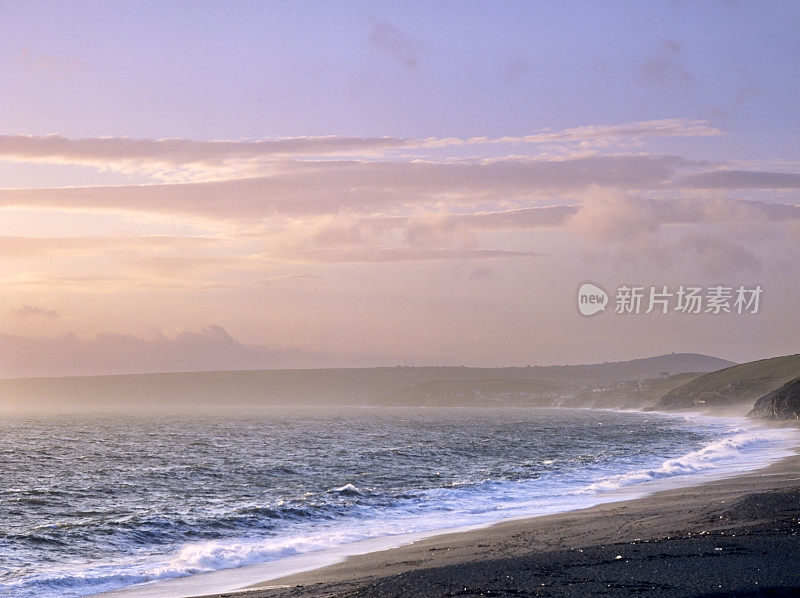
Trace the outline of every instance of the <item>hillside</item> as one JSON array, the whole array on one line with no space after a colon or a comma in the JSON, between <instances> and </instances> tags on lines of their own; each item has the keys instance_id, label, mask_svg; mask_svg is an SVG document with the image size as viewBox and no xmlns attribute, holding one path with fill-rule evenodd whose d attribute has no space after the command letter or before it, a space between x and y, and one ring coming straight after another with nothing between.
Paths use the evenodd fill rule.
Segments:
<instances>
[{"instance_id":1,"label":"hillside","mask_svg":"<svg viewBox=\"0 0 800 598\"><path fill-rule=\"evenodd\" d=\"M798 376L800 372L800 354L755 361L730 367L704 375L676 388L662 396L657 403L657 408L666 409L678 409L689 408L700 405L707 406L728 406L754 402L759 398Z\"/></svg>"},{"instance_id":2,"label":"hillside","mask_svg":"<svg viewBox=\"0 0 800 598\"><path fill-rule=\"evenodd\" d=\"M800 419L800 377L787 383L781 387L761 397L755 404L753 409L748 413L748 417L759 419Z\"/></svg>"},{"instance_id":3,"label":"hillside","mask_svg":"<svg viewBox=\"0 0 800 598\"><path fill-rule=\"evenodd\" d=\"M449 406L453 405L464 406L484 406L496 404L509 405L534 405L549 406L566 391L564 385L533 380L478 379L453 381L443 380L424 382L407 386L381 397L380 403L390 405L429 406Z\"/></svg>"},{"instance_id":4,"label":"hillside","mask_svg":"<svg viewBox=\"0 0 800 598\"><path fill-rule=\"evenodd\" d=\"M0 408L27 409L98 408L102 409L129 408L330 404L369 405L428 405L475 404L485 399L487 404L494 404L494 398L504 395L516 404L526 396L531 399L584 387L609 387L626 381L659 378L665 373L678 374L683 366L689 371L708 371L731 363L712 357L693 354L672 354L624 362L563 366L497 368L438 367L395 367L346 369L231 371L17 379L0 380Z\"/></svg>"},{"instance_id":5,"label":"hillside","mask_svg":"<svg viewBox=\"0 0 800 598\"><path fill-rule=\"evenodd\" d=\"M620 362L610 362L599 364L563 366L552 366L533 368L540 371L536 377L545 380L564 380L573 381L581 379L589 380L593 382L615 382L653 378L688 372L711 372L735 365L734 362L702 354L688 353L672 353L653 357Z\"/></svg>"}]
</instances>

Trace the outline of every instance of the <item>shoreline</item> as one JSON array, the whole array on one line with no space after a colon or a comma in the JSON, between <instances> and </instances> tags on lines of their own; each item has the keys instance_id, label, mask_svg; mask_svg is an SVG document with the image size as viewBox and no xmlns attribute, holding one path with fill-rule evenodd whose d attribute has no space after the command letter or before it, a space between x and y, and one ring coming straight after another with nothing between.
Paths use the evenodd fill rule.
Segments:
<instances>
[{"instance_id":1,"label":"shoreline","mask_svg":"<svg viewBox=\"0 0 800 598\"><path fill-rule=\"evenodd\" d=\"M793 454L763 468L701 484L658 491L642 498L606 503L583 509L502 522L474 530L441 534L392 549L351 556L343 562L254 584L238 591L203 595L195 598L276 598L324 596L536 596L584 596L595 592L618 596L652 594L676 596L717 595L759 596L800 595L800 570L796 565L800 547L800 445ZM797 422L785 422L786 427L800 427Z\"/></svg>"},{"instance_id":2,"label":"shoreline","mask_svg":"<svg viewBox=\"0 0 800 598\"><path fill-rule=\"evenodd\" d=\"M757 494L800 490L800 444L793 445L793 455L767 465L735 474L720 472L698 475L694 484L675 487L671 479L642 483L610 493L621 495L592 506L556 513L521 517L464 528L413 534L388 546L379 539L342 547L321 561L314 554L183 578L158 583L118 590L97 596L155 596L169 589L171 596L277 598L287 596L349 596L357 591L358 596L413 595L428 596L472 595L470 578L489 595L547 595L541 588L554 587L557 580L548 578L531 594L510 582L520 578L519 566L529 573L543 560L550 561L549 569L557 569L580 555L589 569L597 568L600 561L618 566L629 562L621 554L607 555L593 563L589 553L603 553L607 547L625 544L648 546L690 539L690 544L698 544L699 537L707 541L729 528L725 513L713 521L696 521L692 516ZM485 574L492 570L506 579L506 588L487 589ZM654 513L671 513L656 528L673 530L666 538L653 533ZM774 509L758 520L760 525L786 515ZM798 423L760 422L769 427L798 427ZM224 576L226 584L210 583L209 576ZM611 593L627 596L624 584ZM604 577L597 571L585 579ZM394 591L385 584L401 583ZM631 592L646 592L646 584ZM800 575L791 582L800 588ZM800 531L800 512L794 519ZM663 581L653 586L665 590ZM800 554L800 540L794 546ZM800 491L794 505L800 504ZM208 590L225 587L227 591Z\"/></svg>"},{"instance_id":3,"label":"shoreline","mask_svg":"<svg viewBox=\"0 0 800 598\"><path fill-rule=\"evenodd\" d=\"M245 597L270 598L325 596L371 596L586 595L599 590L605 595L628 595L652 592L662 595L687 596L707 594L763 595L800 595L800 573L795 562L800 550L800 453L768 466L745 474L699 485L666 490L632 500L602 504L585 509L498 523L478 530L439 535L396 548L349 557L344 562L259 583L237 591L205 595L201 598Z\"/></svg>"}]
</instances>

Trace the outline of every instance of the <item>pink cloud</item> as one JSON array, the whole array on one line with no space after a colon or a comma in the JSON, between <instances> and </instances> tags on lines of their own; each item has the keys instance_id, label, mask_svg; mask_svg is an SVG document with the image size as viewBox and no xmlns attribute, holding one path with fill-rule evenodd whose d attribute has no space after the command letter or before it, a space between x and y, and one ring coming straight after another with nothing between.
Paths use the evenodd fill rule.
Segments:
<instances>
[{"instance_id":1,"label":"pink cloud","mask_svg":"<svg viewBox=\"0 0 800 598\"><path fill-rule=\"evenodd\" d=\"M56 311L36 306L26 305L28 304L20 306L22 307L12 309L11 312L12 317L19 319L27 319L32 317L37 318L53 319L59 317L59 313Z\"/></svg>"},{"instance_id":2,"label":"pink cloud","mask_svg":"<svg viewBox=\"0 0 800 598\"><path fill-rule=\"evenodd\" d=\"M493 200L525 200L545 194L576 191L595 185L641 189L665 187L678 169L692 164L677 156L615 155L552 160L540 159L505 159L482 162L460 161L441 163L430 162L358 161L286 162L273 176L201 183L37 189L0 189L0 206L37 207L88 210L119 210L171 214L197 215L215 218L239 218L266 217L278 214L311 214L334 213L344 210L370 211L422 203L437 203L446 195L451 206Z\"/></svg>"}]
</instances>

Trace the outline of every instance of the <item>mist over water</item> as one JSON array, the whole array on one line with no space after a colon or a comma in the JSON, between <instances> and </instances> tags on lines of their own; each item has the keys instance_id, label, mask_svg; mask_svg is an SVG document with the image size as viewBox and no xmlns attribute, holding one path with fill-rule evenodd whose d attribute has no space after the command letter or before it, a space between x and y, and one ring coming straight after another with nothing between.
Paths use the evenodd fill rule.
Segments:
<instances>
[{"instance_id":1,"label":"mist over water","mask_svg":"<svg viewBox=\"0 0 800 598\"><path fill-rule=\"evenodd\" d=\"M422 409L355 408L275 409L244 414L170 415L9 415L0 422L0 453L3 457L0 493L0 596L80 596L133 584L273 560L369 538L479 524L510 517L565 510L603 501L597 495L632 484L734 466L774 451L789 438L764 429L740 427L739 421L620 412L546 409Z\"/></svg>"}]
</instances>

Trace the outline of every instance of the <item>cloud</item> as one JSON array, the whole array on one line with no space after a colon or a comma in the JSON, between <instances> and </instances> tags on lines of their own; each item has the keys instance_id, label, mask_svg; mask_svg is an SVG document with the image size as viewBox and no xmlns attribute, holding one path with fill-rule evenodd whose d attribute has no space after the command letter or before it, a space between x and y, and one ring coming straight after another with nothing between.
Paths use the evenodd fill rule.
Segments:
<instances>
[{"instance_id":1,"label":"cloud","mask_svg":"<svg viewBox=\"0 0 800 598\"><path fill-rule=\"evenodd\" d=\"M460 259L502 254L427 252L414 250L434 249L481 250L479 233L553 228L562 225L568 216L578 209L574 206L544 206L492 212L480 212L469 214L450 214L445 212L425 211L413 216L389 216L377 214L365 215L346 211L333 215L314 216L287 220L284 229L262 231L261 238L267 247L263 260L317 260L398 261L429 261L433 259ZM337 253L331 250L346 250Z\"/></svg>"},{"instance_id":2,"label":"cloud","mask_svg":"<svg viewBox=\"0 0 800 598\"><path fill-rule=\"evenodd\" d=\"M481 211L465 214L429 213L413 217L399 218L368 218L365 225L373 230L384 228L396 229L402 231L403 238L411 245L417 247L443 247L447 246L465 248L478 246L476 233L487 232L498 232L562 227L571 215L579 211L577 206L542 206L499 211ZM358 228L363 231L363 226Z\"/></svg>"},{"instance_id":3,"label":"cloud","mask_svg":"<svg viewBox=\"0 0 800 598\"><path fill-rule=\"evenodd\" d=\"M18 308L12 308L11 313L12 317L19 319L27 319L32 317L37 318L55 319L60 316L57 311L29 305L26 304Z\"/></svg>"},{"instance_id":4,"label":"cloud","mask_svg":"<svg viewBox=\"0 0 800 598\"><path fill-rule=\"evenodd\" d=\"M445 214L432 214L406 219L403 229L404 238L407 243L414 247L428 248L437 247L456 247L464 249L477 247L478 243L475 234L460 220Z\"/></svg>"},{"instance_id":5,"label":"cloud","mask_svg":"<svg viewBox=\"0 0 800 598\"><path fill-rule=\"evenodd\" d=\"M351 246L363 244L377 224L375 219L359 218L344 214L322 216L313 224L300 224L301 228L309 231L313 245L329 247L334 246ZM293 229L291 235L292 239L298 239Z\"/></svg>"},{"instance_id":6,"label":"cloud","mask_svg":"<svg viewBox=\"0 0 800 598\"><path fill-rule=\"evenodd\" d=\"M700 189L795 189L800 188L800 174L735 170L718 170L688 175L675 181L675 186L680 187Z\"/></svg>"},{"instance_id":7,"label":"cloud","mask_svg":"<svg viewBox=\"0 0 800 598\"><path fill-rule=\"evenodd\" d=\"M208 175L203 166L218 179L242 177L242 172L258 173L270 168L260 162L297 157L311 157L359 154L371 156L402 149L430 149L491 144L527 144L568 143L606 145L615 140L636 139L651 137L688 137L721 135L721 131L703 121L680 119L663 119L628 123L577 127L556 131L542 131L523 136L421 139L389 137L349 137L339 136L295 137L255 140L229 140L201 141L181 138L167 139L141 139L122 137L103 137L71 139L58 135L41 136L31 135L0 135L0 159L21 162L39 162L59 164L73 164L165 175L171 170L188 169L183 174L188 178Z\"/></svg>"},{"instance_id":8,"label":"cloud","mask_svg":"<svg viewBox=\"0 0 800 598\"><path fill-rule=\"evenodd\" d=\"M482 231L528 230L539 228L557 228L565 225L569 218L578 212L580 207L572 205L554 205L552 206L530 207L493 212L481 211L471 214L450 215L450 219L473 230Z\"/></svg>"},{"instance_id":9,"label":"cloud","mask_svg":"<svg viewBox=\"0 0 800 598\"><path fill-rule=\"evenodd\" d=\"M117 333L102 333L90 338L80 338L73 334L56 337L28 337L0 334L0 378L16 377L140 373L153 372L264 369L307 366L322 356L295 348L272 348L264 346L244 344L232 337L221 326L212 326L200 331L185 330L170 336L154 330L149 338Z\"/></svg>"},{"instance_id":10,"label":"cloud","mask_svg":"<svg viewBox=\"0 0 800 598\"><path fill-rule=\"evenodd\" d=\"M171 279L188 279L211 274L225 268L231 268L242 269L248 265L249 258L231 255L215 257L209 256L166 256L144 255L145 256L127 257L121 261L124 265L146 273L151 277ZM249 264L252 270L258 267L254 264Z\"/></svg>"},{"instance_id":11,"label":"cloud","mask_svg":"<svg viewBox=\"0 0 800 598\"><path fill-rule=\"evenodd\" d=\"M410 69L416 67L417 65L421 44L413 41L397 27L386 21L379 20L372 23L371 29L368 39L372 46L380 51L392 56L401 61L404 66Z\"/></svg>"},{"instance_id":12,"label":"cloud","mask_svg":"<svg viewBox=\"0 0 800 598\"><path fill-rule=\"evenodd\" d=\"M672 199L652 199L636 193L616 189L594 188L583 195L581 207L568 221L569 228L581 238L603 243L604 258L626 266L648 264L660 271L679 267L684 271L719 277L735 274L760 272L763 264L755 251L756 242L779 238L782 231L775 226L800 221L800 207L744 200L682 198ZM678 227L670 233L663 228L670 225Z\"/></svg>"},{"instance_id":13,"label":"cloud","mask_svg":"<svg viewBox=\"0 0 800 598\"><path fill-rule=\"evenodd\" d=\"M625 192L618 189L597 187L579 195L584 201L579 205L554 205L456 214L440 212L424 212L416 216L404 217L347 213L297 220L281 233L288 241L279 241L278 247L294 249L311 246L318 248L352 247L396 243L401 240L414 247L475 247L479 233L569 228L588 238L618 241L634 236L655 232L665 225L706 225L747 223L752 228L757 223L762 224L800 221L800 206L746 200L715 198L682 198L660 199L645 197L641 193Z\"/></svg>"},{"instance_id":14,"label":"cloud","mask_svg":"<svg viewBox=\"0 0 800 598\"><path fill-rule=\"evenodd\" d=\"M484 280L493 277L494 273L492 269L485 266L474 269L469 276L469 280Z\"/></svg>"},{"instance_id":15,"label":"cloud","mask_svg":"<svg viewBox=\"0 0 800 598\"><path fill-rule=\"evenodd\" d=\"M140 275L124 275L97 273L71 275L51 272L26 271L0 279L0 288L38 292L63 291L86 293L109 293L174 290L219 290L237 288L234 284L212 280L208 281L188 278L161 278L152 276L145 278ZM113 263L112 268L120 265Z\"/></svg>"},{"instance_id":16,"label":"cloud","mask_svg":"<svg viewBox=\"0 0 800 598\"><path fill-rule=\"evenodd\" d=\"M764 97L768 95L764 88L754 85L748 85L741 88L735 99L735 103L742 103L762 97Z\"/></svg>"},{"instance_id":17,"label":"cloud","mask_svg":"<svg viewBox=\"0 0 800 598\"><path fill-rule=\"evenodd\" d=\"M323 276L304 274L285 274L283 275L277 275L268 277L261 280L261 282L269 284L275 282L281 281L302 280L313 280L325 278Z\"/></svg>"},{"instance_id":18,"label":"cloud","mask_svg":"<svg viewBox=\"0 0 800 598\"><path fill-rule=\"evenodd\" d=\"M54 255L77 254L96 255L99 249L106 252L130 252L134 251L155 252L175 249L193 251L220 243L219 239L208 237L166 236L114 237L83 236L79 237L40 237L0 236L0 258L45 256Z\"/></svg>"},{"instance_id":19,"label":"cloud","mask_svg":"<svg viewBox=\"0 0 800 598\"><path fill-rule=\"evenodd\" d=\"M78 263L83 275L29 271L1 279L0 286L17 289L69 288L89 292L111 292L134 289L213 289L249 286L254 275L281 262L309 264L494 259L531 256L526 252L509 252L486 247L488 233L566 229L585 239L628 245L658 235L664 226L688 226L723 227L754 240L776 234L775 225L800 222L800 206L747 200L712 198L687 198L657 199L638 192L595 186L576 194L582 204L535 206L494 211L478 210L450 213L444 207L416 210L414 215L404 216L349 211L293 216L275 220L242 236L228 238L155 236L147 237L0 237L0 254L7 259L44 258L63 264ZM94 258L100 251L108 258L99 264Z\"/></svg>"},{"instance_id":20,"label":"cloud","mask_svg":"<svg viewBox=\"0 0 800 598\"><path fill-rule=\"evenodd\" d=\"M755 230L756 224L778 223L800 220L800 206L747 200L712 198L689 198L655 199L643 196L639 193L597 187L589 190L582 198L583 202L567 222L569 226L583 236L608 241L618 242L658 231L663 225L722 225L737 226L746 222L749 229Z\"/></svg>"},{"instance_id":21,"label":"cloud","mask_svg":"<svg viewBox=\"0 0 800 598\"><path fill-rule=\"evenodd\" d=\"M725 236L705 233L689 233L682 236L680 241L681 255L694 254L694 262L707 274L715 276L724 276L736 273L756 273L761 271L761 262L751 250Z\"/></svg>"},{"instance_id":22,"label":"cloud","mask_svg":"<svg viewBox=\"0 0 800 598\"><path fill-rule=\"evenodd\" d=\"M668 39L661 39L654 51L642 65L639 72L640 78L646 82L663 87L685 86L693 81L692 75L686 70L682 60L682 45L676 41Z\"/></svg>"},{"instance_id":23,"label":"cloud","mask_svg":"<svg viewBox=\"0 0 800 598\"><path fill-rule=\"evenodd\" d=\"M406 247L360 247L354 248L298 250L293 252L287 252L280 257L284 260L320 264L349 263L415 262L450 260L498 259L511 258L527 258L540 256L541 254L523 251L514 251L490 249L437 249Z\"/></svg>"},{"instance_id":24,"label":"cloud","mask_svg":"<svg viewBox=\"0 0 800 598\"><path fill-rule=\"evenodd\" d=\"M490 140L491 143L512 142L537 143L556 142L610 142L615 139L667 138L678 137L701 137L722 135L722 131L703 120L669 119L661 119L620 124L602 125L592 125L570 128L559 131L537 133L520 137L502 137Z\"/></svg>"},{"instance_id":25,"label":"cloud","mask_svg":"<svg viewBox=\"0 0 800 598\"><path fill-rule=\"evenodd\" d=\"M247 219L270 216L336 213L343 210L372 211L426 203L446 202L452 206L472 204L483 201L526 201L552 193L576 192L594 185L635 189L661 188L667 186L678 170L693 164L677 156L627 154L553 159L511 158L483 161L464 160L445 162L347 161L285 162L273 176L200 183L32 189L0 189L0 206L50 208L72 210L118 210L229 219Z\"/></svg>"},{"instance_id":26,"label":"cloud","mask_svg":"<svg viewBox=\"0 0 800 598\"><path fill-rule=\"evenodd\" d=\"M235 140L201 141L185 139L140 139L121 137L111 137L71 139L56 135L45 136L23 135L2 135L0 139L0 158L7 160L91 165L99 167L119 166L132 169L138 165L147 166L175 167L196 164L218 164L230 160L253 160L300 155L307 156L378 151L420 144L418 141L387 137L364 138L333 136L284 138L271 140Z\"/></svg>"},{"instance_id":27,"label":"cloud","mask_svg":"<svg viewBox=\"0 0 800 598\"><path fill-rule=\"evenodd\" d=\"M506 61L501 70L503 81L507 84L512 84L529 73L531 69L530 61L524 57L519 57Z\"/></svg>"},{"instance_id":28,"label":"cloud","mask_svg":"<svg viewBox=\"0 0 800 598\"><path fill-rule=\"evenodd\" d=\"M54 73L66 73L84 69L86 65L83 61L72 57L62 57L46 54L39 54L35 53L29 48L26 47L21 49L20 55L22 65L29 70L34 71L42 71Z\"/></svg>"},{"instance_id":29,"label":"cloud","mask_svg":"<svg viewBox=\"0 0 800 598\"><path fill-rule=\"evenodd\" d=\"M569 219L569 226L581 236L604 241L625 241L656 231L661 224L658 214L651 203L629 192L617 189L594 187L584 194L581 209Z\"/></svg>"}]
</instances>

